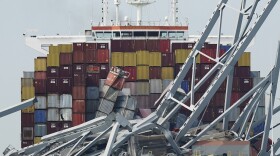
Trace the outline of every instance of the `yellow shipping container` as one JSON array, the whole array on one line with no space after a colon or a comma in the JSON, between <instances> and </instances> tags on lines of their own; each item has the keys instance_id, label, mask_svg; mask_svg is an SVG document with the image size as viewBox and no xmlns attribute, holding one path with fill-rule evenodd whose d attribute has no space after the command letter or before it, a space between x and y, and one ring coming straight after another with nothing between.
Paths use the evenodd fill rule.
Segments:
<instances>
[{"instance_id":1,"label":"yellow shipping container","mask_svg":"<svg viewBox=\"0 0 280 156\"><path fill-rule=\"evenodd\" d=\"M31 87L22 87L21 94L21 99L29 99L34 97L35 95L35 89L32 85Z\"/></svg>"},{"instance_id":2,"label":"yellow shipping container","mask_svg":"<svg viewBox=\"0 0 280 156\"><path fill-rule=\"evenodd\" d=\"M124 66L136 66L136 53L132 52L128 52L130 53L124 53Z\"/></svg>"},{"instance_id":3,"label":"yellow shipping container","mask_svg":"<svg viewBox=\"0 0 280 156\"><path fill-rule=\"evenodd\" d=\"M62 44L58 46L60 47L60 52L63 53L72 53L73 49L73 48L72 44Z\"/></svg>"},{"instance_id":4,"label":"yellow shipping container","mask_svg":"<svg viewBox=\"0 0 280 156\"><path fill-rule=\"evenodd\" d=\"M41 57L37 57L39 58L35 58L34 61L34 70L37 71L47 71L47 58Z\"/></svg>"},{"instance_id":5,"label":"yellow shipping container","mask_svg":"<svg viewBox=\"0 0 280 156\"><path fill-rule=\"evenodd\" d=\"M240 58L238 62L238 66L251 66L251 55L250 54L252 53L248 52L244 52Z\"/></svg>"},{"instance_id":6,"label":"yellow shipping container","mask_svg":"<svg viewBox=\"0 0 280 156\"><path fill-rule=\"evenodd\" d=\"M24 109L22 109L22 113L34 113L35 109L35 106L33 105L31 106L30 106Z\"/></svg>"},{"instance_id":7,"label":"yellow shipping container","mask_svg":"<svg viewBox=\"0 0 280 156\"><path fill-rule=\"evenodd\" d=\"M161 66L161 57L162 57L160 52L150 52L149 55L149 66Z\"/></svg>"},{"instance_id":8,"label":"yellow shipping container","mask_svg":"<svg viewBox=\"0 0 280 156\"><path fill-rule=\"evenodd\" d=\"M49 45L49 54L59 54L61 51L60 47L61 48L60 46L55 46L51 45L50 47Z\"/></svg>"},{"instance_id":9,"label":"yellow shipping container","mask_svg":"<svg viewBox=\"0 0 280 156\"><path fill-rule=\"evenodd\" d=\"M48 54L47 57L47 67L54 66L58 67L59 65L59 53L57 54Z\"/></svg>"},{"instance_id":10,"label":"yellow shipping container","mask_svg":"<svg viewBox=\"0 0 280 156\"><path fill-rule=\"evenodd\" d=\"M137 65L149 65L149 52L147 51L138 51L136 52L137 58Z\"/></svg>"},{"instance_id":11,"label":"yellow shipping container","mask_svg":"<svg viewBox=\"0 0 280 156\"><path fill-rule=\"evenodd\" d=\"M174 79L174 68L172 67L162 67L162 79Z\"/></svg>"},{"instance_id":12,"label":"yellow shipping container","mask_svg":"<svg viewBox=\"0 0 280 156\"><path fill-rule=\"evenodd\" d=\"M201 55L199 53L196 57L196 63L200 63L199 64L201 63L200 58Z\"/></svg>"},{"instance_id":13,"label":"yellow shipping container","mask_svg":"<svg viewBox=\"0 0 280 156\"><path fill-rule=\"evenodd\" d=\"M123 66L124 64L124 53L122 52L112 52L111 55L112 59L111 60L111 65L114 66Z\"/></svg>"},{"instance_id":14,"label":"yellow shipping container","mask_svg":"<svg viewBox=\"0 0 280 156\"><path fill-rule=\"evenodd\" d=\"M34 137L34 144L37 144L41 142L41 137Z\"/></svg>"},{"instance_id":15,"label":"yellow shipping container","mask_svg":"<svg viewBox=\"0 0 280 156\"><path fill-rule=\"evenodd\" d=\"M149 78L149 66L137 66L137 80L148 80Z\"/></svg>"},{"instance_id":16,"label":"yellow shipping container","mask_svg":"<svg viewBox=\"0 0 280 156\"><path fill-rule=\"evenodd\" d=\"M179 49L175 50L175 59L176 63L184 63L189 55L191 51L191 49Z\"/></svg>"},{"instance_id":17,"label":"yellow shipping container","mask_svg":"<svg viewBox=\"0 0 280 156\"><path fill-rule=\"evenodd\" d=\"M21 87L33 87L33 79L31 78L21 78Z\"/></svg>"}]
</instances>

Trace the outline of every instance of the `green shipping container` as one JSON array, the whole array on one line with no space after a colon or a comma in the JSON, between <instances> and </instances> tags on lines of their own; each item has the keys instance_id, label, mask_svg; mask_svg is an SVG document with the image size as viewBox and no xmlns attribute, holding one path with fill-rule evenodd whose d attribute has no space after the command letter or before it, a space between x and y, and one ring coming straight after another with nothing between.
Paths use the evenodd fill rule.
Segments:
<instances>
[{"instance_id":1,"label":"green shipping container","mask_svg":"<svg viewBox=\"0 0 280 156\"><path fill-rule=\"evenodd\" d=\"M149 66L156 66L160 67L161 65L161 57L162 57L160 52L150 52L149 55Z\"/></svg>"},{"instance_id":2,"label":"green shipping container","mask_svg":"<svg viewBox=\"0 0 280 156\"><path fill-rule=\"evenodd\" d=\"M148 80L149 78L149 66L137 66L137 80Z\"/></svg>"},{"instance_id":3,"label":"green shipping container","mask_svg":"<svg viewBox=\"0 0 280 156\"><path fill-rule=\"evenodd\" d=\"M136 66L136 61L137 63L136 58L136 53L124 53L124 66Z\"/></svg>"},{"instance_id":4,"label":"green shipping container","mask_svg":"<svg viewBox=\"0 0 280 156\"><path fill-rule=\"evenodd\" d=\"M149 60L149 52L147 51L138 51L136 52L137 58L137 65L147 65L148 66L150 61Z\"/></svg>"},{"instance_id":5,"label":"green shipping container","mask_svg":"<svg viewBox=\"0 0 280 156\"><path fill-rule=\"evenodd\" d=\"M111 55L112 59L111 57L111 65L113 66L117 66L121 67L124 66L124 53L122 52L112 52Z\"/></svg>"},{"instance_id":6,"label":"green shipping container","mask_svg":"<svg viewBox=\"0 0 280 156\"><path fill-rule=\"evenodd\" d=\"M174 68L172 67L162 67L162 79L174 79Z\"/></svg>"}]
</instances>

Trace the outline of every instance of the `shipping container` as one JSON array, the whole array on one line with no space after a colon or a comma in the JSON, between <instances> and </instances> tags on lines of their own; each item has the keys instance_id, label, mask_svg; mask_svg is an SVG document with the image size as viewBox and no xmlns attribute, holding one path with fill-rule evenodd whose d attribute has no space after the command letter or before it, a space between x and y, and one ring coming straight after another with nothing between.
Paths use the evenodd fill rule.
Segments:
<instances>
[{"instance_id":1,"label":"shipping container","mask_svg":"<svg viewBox=\"0 0 280 156\"><path fill-rule=\"evenodd\" d=\"M60 65L72 65L72 59L73 61L72 57L72 53L60 53L59 59Z\"/></svg>"},{"instance_id":2,"label":"shipping container","mask_svg":"<svg viewBox=\"0 0 280 156\"><path fill-rule=\"evenodd\" d=\"M99 88L97 87L87 87L86 98L86 99L93 100L99 99Z\"/></svg>"},{"instance_id":3,"label":"shipping container","mask_svg":"<svg viewBox=\"0 0 280 156\"><path fill-rule=\"evenodd\" d=\"M106 85L105 84L101 93L100 91L100 97L104 98L105 99L109 100L113 102L115 102L119 93L120 90L118 90L114 88L110 87Z\"/></svg>"},{"instance_id":4,"label":"shipping container","mask_svg":"<svg viewBox=\"0 0 280 156\"><path fill-rule=\"evenodd\" d=\"M50 46L49 47L49 54L59 54L61 51L60 46L56 45L52 45Z\"/></svg>"},{"instance_id":5,"label":"shipping container","mask_svg":"<svg viewBox=\"0 0 280 156\"><path fill-rule=\"evenodd\" d=\"M160 51L159 47L160 45L159 44L159 40L147 40L146 46L147 44L147 50L151 52L155 52Z\"/></svg>"},{"instance_id":6,"label":"shipping container","mask_svg":"<svg viewBox=\"0 0 280 156\"><path fill-rule=\"evenodd\" d=\"M47 135L47 125L45 124L35 124L34 127L34 136L37 137L41 137Z\"/></svg>"},{"instance_id":7,"label":"shipping container","mask_svg":"<svg viewBox=\"0 0 280 156\"><path fill-rule=\"evenodd\" d=\"M205 76L213 67L213 64L200 64L197 66L200 66L200 74L201 76Z\"/></svg>"},{"instance_id":8,"label":"shipping container","mask_svg":"<svg viewBox=\"0 0 280 156\"><path fill-rule=\"evenodd\" d=\"M133 40L122 40L121 43L121 51L126 52L131 52L135 51L133 46L134 46Z\"/></svg>"},{"instance_id":9,"label":"shipping container","mask_svg":"<svg viewBox=\"0 0 280 156\"><path fill-rule=\"evenodd\" d=\"M146 44L146 40L134 40L134 45L133 48L134 46L133 50L134 48L133 52L134 51L146 50L147 49Z\"/></svg>"},{"instance_id":10,"label":"shipping container","mask_svg":"<svg viewBox=\"0 0 280 156\"><path fill-rule=\"evenodd\" d=\"M37 123L43 123L47 122L47 111L45 110L35 110L34 115L34 122Z\"/></svg>"},{"instance_id":11,"label":"shipping container","mask_svg":"<svg viewBox=\"0 0 280 156\"><path fill-rule=\"evenodd\" d=\"M137 61L136 60L136 53L134 52L125 52L123 57L124 57L123 61L124 59L123 65L126 66L136 66Z\"/></svg>"},{"instance_id":12,"label":"shipping container","mask_svg":"<svg viewBox=\"0 0 280 156\"><path fill-rule=\"evenodd\" d=\"M46 109L47 107L47 100L46 96L36 96L37 102L35 104L35 109Z\"/></svg>"},{"instance_id":13,"label":"shipping container","mask_svg":"<svg viewBox=\"0 0 280 156\"><path fill-rule=\"evenodd\" d=\"M150 52L149 55L149 66L155 66L160 67L162 62L162 57L160 52Z\"/></svg>"},{"instance_id":14,"label":"shipping container","mask_svg":"<svg viewBox=\"0 0 280 156\"><path fill-rule=\"evenodd\" d=\"M73 52L81 51L85 50L83 49L84 47L84 43L73 43Z\"/></svg>"},{"instance_id":15,"label":"shipping container","mask_svg":"<svg viewBox=\"0 0 280 156\"><path fill-rule=\"evenodd\" d=\"M34 80L34 86L36 95L37 94L46 94L47 92L47 83L46 85L47 81L45 80Z\"/></svg>"},{"instance_id":16,"label":"shipping container","mask_svg":"<svg viewBox=\"0 0 280 156\"><path fill-rule=\"evenodd\" d=\"M72 80L73 82L72 78L59 78L59 93L62 94L71 94L72 92L72 83L73 85Z\"/></svg>"},{"instance_id":17,"label":"shipping container","mask_svg":"<svg viewBox=\"0 0 280 156\"><path fill-rule=\"evenodd\" d=\"M33 145L35 143L33 141L23 140L21 142L21 148L23 148Z\"/></svg>"},{"instance_id":18,"label":"shipping container","mask_svg":"<svg viewBox=\"0 0 280 156\"><path fill-rule=\"evenodd\" d=\"M114 109L119 108L125 108L125 109L134 111L136 109L136 105L137 103L136 98L132 97L133 96L124 95L122 96L118 96L117 100L115 104Z\"/></svg>"},{"instance_id":19,"label":"shipping container","mask_svg":"<svg viewBox=\"0 0 280 156\"><path fill-rule=\"evenodd\" d=\"M124 67L123 70L129 72L129 76L126 80L126 82L132 82L136 81L137 77L137 67Z\"/></svg>"},{"instance_id":20,"label":"shipping container","mask_svg":"<svg viewBox=\"0 0 280 156\"><path fill-rule=\"evenodd\" d=\"M250 76L254 78L255 77L260 77L260 71L250 71Z\"/></svg>"},{"instance_id":21,"label":"shipping container","mask_svg":"<svg viewBox=\"0 0 280 156\"><path fill-rule=\"evenodd\" d=\"M234 68L234 76L237 77L250 77L250 66L238 66Z\"/></svg>"},{"instance_id":22,"label":"shipping container","mask_svg":"<svg viewBox=\"0 0 280 156\"><path fill-rule=\"evenodd\" d=\"M186 80L183 80L181 84L181 88L186 92L184 93L188 93L190 89L189 87L191 86L189 84L190 82Z\"/></svg>"},{"instance_id":23,"label":"shipping container","mask_svg":"<svg viewBox=\"0 0 280 156\"><path fill-rule=\"evenodd\" d=\"M86 73L100 73L100 66L98 65L97 65L90 64L86 65Z\"/></svg>"},{"instance_id":24,"label":"shipping container","mask_svg":"<svg viewBox=\"0 0 280 156\"><path fill-rule=\"evenodd\" d=\"M159 40L159 50L163 53L170 53L171 52L170 49L170 40Z\"/></svg>"},{"instance_id":25,"label":"shipping container","mask_svg":"<svg viewBox=\"0 0 280 156\"><path fill-rule=\"evenodd\" d=\"M216 57L216 50L214 49L208 49L205 48L201 49L201 52L208 56L208 57L206 57L202 55L200 55L200 59L201 63L204 63L209 64L210 63L211 64L216 63L214 61L208 58L209 56L210 58L215 59Z\"/></svg>"},{"instance_id":26,"label":"shipping container","mask_svg":"<svg viewBox=\"0 0 280 156\"><path fill-rule=\"evenodd\" d=\"M149 78L149 66L137 66L137 80L148 80Z\"/></svg>"},{"instance_id":27,"label":"shipping container","mask_svg":"<svg viewBox=\"0 0 280 156\"><path fill-rule=\"evenodd\" d=\"M98 108L98 111L96 114L98 118L99 116L98 117L99 113L98 112L104 113L107 115L112 112L112 111L114 107L116 99L114 102L113 102L109 100L103 98L100 100L100 104Z\"/></svg>"},{"instance_id":28,"label":"shipping container","mask_svg":"<svg viewBox=\"0 0 280 156\"><path fill-rule=\"evenodd\" d=\"M34 137L34 144L39 144L41 141L41 137Z\"/></svg>"},{"instance_id":29,"label":"shipping container","mask_svg":"<svg viewBox=\"0 0 280 156\"><path fill-rule=\"evenodd\" d=\"M111 51L123 51L122 46L122 40L111 40Z\"/></svg>"},{"instance_id":30,"label":"shipping container","mask_svg":"<svg viewBox=\"0 0 280 156\"><path fill-rule=\"evenodd\" d=\"M251 66L251 53L249 52L244 52L241 56L239 60L238 61L238 66Z\"/></svg>"},{"instance_id":31,"label":"shipping container","mask_svg":"<svg viewBox=\"0 0 280 156\"><path fill-rule=\"evenodd\" d=\"M85 122L85 114L77 113L73 113L72 116L72 122L73 126L76 126L81 124Z\"/></svg>"},{"instance_id":32,"label":"shipping container","mask_svg":"<svg viewBox=\"0 0 280 156\"><path fill-rule=\"evenodd\" d=\"M109 63L109 50L107 49L98 49L97 52L97 63Z\"/></svg>"},{"instance_id":33,"label":"shipping container","mask_svg":"<svg viewBox=\"0 0 280 156\"><path fill-rule=\"evenodd\" d=\"M99 78L102 79L106 79L110 69L109 68L109 64L101 64L100 67L100 74Z\"/></svg>"},{"instance_id":34,"label":"shipping container","mask_svg":"<svg viewBox=\"0 0 280 156\"><path fill-rule=\"evenodd\" d=\"M61 122L47 122L47 133L50 134L61 130L62 129L61 124Z\"/></svg>"},{"instance_id":35,"label":"shipping container","mask_svg":"<svg viewBox=\"0 0 280 156\"><path fill-rule=\"evenodd\" d=\"M34 134L33 127L22 127L22 134L21 132L22 136L22 140L28 140L33 141Z\"/></svg>"},{"instance_id":36,"label":"shipping container","mask_svg":"<svg viewBox=\"0 0 280 156\"><path fill-rule=\"evenodd\" d=\"M85 94L86 96L85 91L85 86L73 86L72 93L72 98L76 100L79 99L83 100L84 98L85 100Z\"/></svg>"},{"instance_id":37,"label":"shipping container","mask_svg":"<svg viewBox=\"0 0 280 156\"><path fill-rule=\"evenodd\" d=\"M137 102L137 106L136 107L140 109L150 109L150 105L149 96L147 95L142 96L144 95L140 96L136 96Z\"/></svg>"},{"instance_id":38,"label":"shipping container","mask_svg":"<svg viewBox=\"0 0 280 156\"><path fill-rule=\"evenodd\" d=\"M181 49L193 49L191 48L187 48L187 43L172 43L172 52L176 53L175 52L176 50Z\"/></svg>"},{"instance_id":39,"label":"shipping container","mask_svg":"<svg viewBox=\"0 0 280 156\"><path fill-rule=\"evenodd\" d=\"M84 62L87 63L97 63L97 58L98 60L97 55L97 50L86 50L84 54Z\"/></svg>"},{"instance_id":40,"label":"shipping container","mask_svg":"<svg viewBox=\"0 0 280 156\"><path fill-rule=\"evenodd\" d=\"M161 79L161 67L149 67L149 79Z\"/></svg>"},{"instance_id":41,"label":"shipping container","mask_svg":"<svg viewBox=\"0 0 280 156\"><path fill-rule=\"evenodd\" d=\"M69 66L66 65L62 65L64 66L60 66L59 69L60 77L67 78L71 78L73 74L72 73L72 66L68 65Z\"/></svg>"},{"instance_id":42,"label":"shipping container","mask_svg":"<svg viewBox=\"0 0 280 156\"><path fill-rule=\"evenodd\" d=\"M35 106L33 105L28 107L27 107L21 110L23 111L20 112L25 113L34 113L35 109Z\"/></svg>"},{"instance_id":43,"label":"shipping container","mask_svg":"<svg viewBox=\"0 0 280 156\"><path fill-rule=\"evenodd\" d=\"M59 107L62 108L72 108L72 95L70 94L64 94L60 95L60 103Z\"/></svg>"},{"instance_id":44,"label":"shipping container","mask_svg":"<svg viewBox=\"0 0 280 156\"><path fill-rule=\"evenodd\" d=\"M67 129L71 127L72 127L72 122L66 122L68 121L64 122L60 122L61 128L61 130Z\"/></svg>"},{"instance_id":45,"label":"shipping container","mask_svg":"<svg viewBox=\"0 0 280 156\"><path fill-rule=\"evenodd\" d=\"M119 75L112 72L110 72L107 77L106 82L105 80L105 85L111 86L113 88L120 90L122 89L125 82L125 78L124 77L120 77Z\"/></svg>"},{"instance_id":46,"label":"shipping container","mask_svg":"<svg viewBox=\"0 0 280 156\"><path fill-rule=\"evenodd\" d=\"M239 81L239 88L241 92L246 92L250 91L253 87L253 79L251 78L240 78Z\"/></svg>"},{"instance_id":47,"label":"shipping container","mask_svg":"<svg viewBox=\"0 0 280 156\"><path fill-rule=\"evenodd\" d=\"M58 80L60 79L54 78L48 78L47 81L47 92L50 93L59 93L59 84Z\"/></svg>"},{"instance_id":48,"label":"shipping container","mask_svg":"<svg viewBox=\"0 0 280 156\"><path fill-rule=\"evenodd\" d=\"M106 79L99 79L99 92L102 92L103 90L103 89Z\"/></svg>"},{"instance_id":49,"label":"shipping container","mask_svg":"<svg viewBox=\"0 0 280 156\"><path fill-rule=\"evenodd\" d=\"M73 85L76 86L85 86L86 84L86 77L84 73L77 73L73 74Z\"/></svg>"},{"instance_id":50,"label":"shipping container","mask_svg":"<svg viewBox=\"0 0 280 156\"><path fill-rule=\"evenodd\" d=\"M23 71L23 78L34 78L34 72L32 71L33 72L27 71Z\"/></svg>"},{"instance_id":51,"label":"shipping container","mask_svg":"<svg viewBox=\"0 0 280 156\"><path fill-rule=\"evenodd\" d=\"M202 119L202 121L208 123L208 122L212 122L215 118L215 108L210 107L209 106L206 110Z\"/></svg>"},{"instance_id":52,"label":"shipping container","mask_svg":"<svg viewBox=\"0 0 280 156\"><path fill-rule=\"evenodd\" d=\"M34 113L21 113L21 127L32 127L34 124Z\"/></svg>"},{"instance_id":53,"label":"shipping container","mask_svg":"<svg viewBox=\"0 0 280 156\"><path fill-rule=\"evenodd\" d=\"M214 99L210 101L213 101L211 102L213 107L220 107L224 106L225 102L225 96L226 96L225 92L216 92L213 98Z\"/></svg>"},{"instance_id":54,"label":"shipping container","mask_svg":"<svg viewBox=\"0 0 280 156\"><path fill-rule=\"evenodd\" d=\"M174 68L172 67L162 67L162 71L161 75L162 79L174 79Z\"/></svg>"},{"instance_id":55,"label":"shipping container","mask_svg":"<svg viewBox=\"0 0 280 156\"><path fill-rule=\"evenodd\" d=\"M97 44L95 43L84 43L83 48L84 51L91 50L96 50L97 48Z\"/></svg>"},{"instance_id":56,"label":"shipping container","mask_svg":"<svg viewBox=\"0 0 280 156\"><path fill-rule=\"evenodd\" d=\"M129 88L131 93L131 95L137 95L137 88L136 90L137 86L136 88L136 82L127 82L124 84L124 88Z\"/></svg>"},{"instance_id":57,"label":"shipping container","mask_svg":"<svg viewBox=\"0 0 280 156\"><path fill-rule=\"evenodd\" d=\"M149 82L136 82L136 85L137 95L149 95L150 91L150 86Z\"/></svg>"},{"instance_id":58,"label":"shipping container","mask_svg":"<svg viewBox=\"0 0 280 156\"><path fill-rule=\"evenodd\" d=\"M31 78L21 78L21 87L33 87L33 79Z\"/></svg>"},{"instance_id":59,"label":"shipping container","mask_svg":"<svg viewBox=\"0 0 280 156\"><path fill-rule=\"evenodd\" d=\"M60 121L72 121L72 109L70 108L71 109L67 108L62 108L64 109L60 109Z\"/></svg>"},{"instance_id":60,"label":"shipping container","mask_svg":"<svg viewBox=\"0 0 280 156\"><path fill-rule=\"evenodd\" d=\"M73 55L72 53L73 57L72 55L73 60L72 63L76 63L74 64L79 63L84 63L85 52L81 51L73 51Z\"/></svg>"},{"instance_id":61,"label":"shipping container","mask_svg":"<svg viewBox=\"0 0 280 156\"><path fill-rule=\"evenodd\" d=\"M47 77L50 78L58 78L59 76L59 67L47 67Z\"/></svg>"},{"instance_id":62,"label":"shipping container","mask_svg":"<svg viewBox=\"0 0 280 156\"><path fill-rule=\"evenodd\" d=\"M86 103L86 114L90 113L94 113L95 114L98 109L99 105L99 100L87 100Z\"/></svg>"},{"instance_id":63,"label":"shipping container","mask_svg":"<svg viewBox=\"0 0 280 156\"><path fill-rule=\"evenodd\" d=\"M179 49L175 50L175 62L178 63L184 63L189 55L191 51L191 49Z\"/></svg>"},{"instance_id":64,"label":"shipping container","mask_svg":"<svg viewBox=\"0 0 280 156\"><path fill-rule=\"evenodd\" d=\"M119 92L118 96L129 96L127 95L131 96L131 93L130 88L124 88Z\"/></svg>"},{"instance_id":65,"label":"shipping container","mask_svg":"<svg viewBox=\"0 0 280 156\"><path fill-rule=\"evenodd\" d=\"M108 49L108 43L97 43L97 49Z\"/></svg>"},{"instance_id":66,"label":"shipping container","mask_svg":"<svg viewBox=\"0 0 280 156\"><path fill-rule=\"evenodd\" d=\"M150 94L149 97L149 107L151 108L155 108L158 106L155 106L156 101L160 98L161 94Z\"/></svg>"},{"instance_id":67,"label":"shipping container","mask_svg":"<svg viewBox=\"0 0 280 156\"><path fill-rule=\"evenodd\" d=\"M169 85L173 80L166 79L168 80L164 79L162 81L162 87L163 91L162 89L163 92Z\"/></svg>"},{"instance_id":68,"label":"shipping container","mask_svg":"<svg viewBox=\"0 0 280 156\"><path fill-rule=\"evenodd\" d=\"M99 84L100 74L87 74L86 77L86 86L99 86Z\"/></svg>"},{"instance_id":69,"label":"shipping container","mask_svg":"<svg viewBox=\"0 0 280 156\"><path fill-rule=\"evenodd\" d=\"M60 113L58 108L48 108L47 121L59 121L60 117L60 114L58 113Z\"/></svg>"},{"instance_id":70,"label":"shipping container","mask_svg":"<svg viewBox=\"0 0 280 156\"><path fill-rule=\"evenodd\" d=\"M172 53L162 53L162 64L161 62L163 68L164 67L173 67L175 63L174 62L174 54Z\"/></svg>"},{"instance_id":71,"label":"shipping container","mask_svg":"<svg viewBox=\"0 0 280 156\"><path fill-rule=\"evenodd\" d=\"M35 59L34 60L34 71L46 71L47 69L47 58L45 57L39 57Z\"/></svg>"},{"instance_id":72,"label":"shipping container","mask_svg":"<svg viewBox=\"0 0 280 156\"><path fill-rule=\"evenodd\" d=\"M88 113L86 114L85 115L85 122L95 119L96 113Z\"/></svg>"},{"instance_id":73,"label":"shipping container","mask_svg":"<svg viewBox=\"0 0 280 156\"><path fill-rule=\"evenodd\" d=\"M148 66L149 64L149 52L147 51L137 51L136 54L137 61L136 62L137 65Z\"/></svg>"},{"instance_id":74,"label":"shipping container","mask_svg":"<svg viewBox=\"0 0 280 156\"><path fill-rule=\"evenodd\" d=\"M60 57L59 59L60 54L58 53L51 53L47 54L47 67L51 67L50 66L54 67L58 67L59 65Z\"/></svg>"},{"instance_id":75,"label":"shipping container","mask_svg":"<svg viewBox=\"0 0 280 156\"><path fill-rule=\"evenodd\" d=\"M255 86L265 78L262 77L257 77L253 78L253 88ZM260 100L259 106L265 106L265 95L261 95L260 99L259 102Z\"/></svg>"},{"instance_id":76,"label":"shipping container","mask_svg":"<svg viewBox=\"0 0 280 156\"><path fill-rule=\"evenodd\" d=\"M240 98L240 94L237 92L232 92L231 99L231 105L235 104L235 102L237 102Z\"/></svg>"},{"instance_id":77,"label":"shipping container","mask_svg":"<svg viewBox=\"0 0 280 156\"><path fill-rule=\"evenodd\" d=\"M73 51L73 45L71 44L61 44L59 45L60 49L60 52L63 53L72 53Z\"/></svg>"},{"instance_id":78,"label":"shipping container","mask_svg":"<svg viewBox=\"0 0 280 156\"><path fill-rule=\"evenodd\" d=\"M236 108L234 108L231 113L230 113L228 117L229 117L229 121L235 121L239 118L240 114L240 108L238 107Z\"/></svg>"},{"instance_id":79,"label":"shipping container","mask_svg":"<svg viewBox=\"0 0 280 156\"><path fill-rule=\"evenodd\" d=\"M47 101L47 105L48 103L47 107L50 108L59 108L60 102L59 95L57 94L48 94Z\"/></svg>"},{"instance_id":80,"label":"shipping container","mask_svg":"<svg viewBox=\"0 0 280 156\"><path fill-rule=\"evenodd\" d=\"M30 99L34 97L35 95L35 89L32 85L31 87L22 87L21 92L21 99Z\"/></svg>"},{"instance_id":81,"label":"shipping container","mask_svg":"<svg viewBox=\"0 0 280 156\"><path fill-rule=\"evenodd\" d=\"M150 79L150 93L154 94L155 93L162 93L162 80L160 79Z\"/></svg>"},{"instance_id":82,"label":"shipping container","mask_svg":"<svg viewBox=\"0 0 280 156\"><path fill-rule=\"evenodd\" d=\"M120 67L124 66L124 53L122 52L112 52L111 55L111 65L113 66Z\"/></svg>"},{"instance_id":83,"label":"shipping container","mask_svg":"<svg viewBox=\"0 0 280 156\"><path fill-rule=\"evenodd\" d=\"M86 100L73 100L73 110L72 108L73 112L74 113L85 113L86 106L85 101Z\"/></svg>"},{"instance_id":84,"label":"shipping container","mask_svg":"<svg viewBox=\"0 0 280 156\"><path fill-rule=\"evenodd\" d=\"M82 74L86 72L86 66L83 64L74 64L73 67L73 73L76 74Z\"/></svg>"},{"instance_id":85,"label":"shipping container","mask_svg":"<svg viewBox=\"0 0 280 156\"><path fill-rule=\"evenodd\" d=\"M146 118L148 116L152 113L152 110L150 109L141 109L140 107L139 111L142 118Z\"/></svg>"},{"instance_id":86,"label":"shipping container","mask_svg":"<svg viewBox=\"0 0 280 156\"><path fill-rule=\"evenodd\" d=\"M36 72L38 71L34 72L34 79L37 80L46 80L47 79L47 75L46 72Z\"/></svg>"}]
</instances>

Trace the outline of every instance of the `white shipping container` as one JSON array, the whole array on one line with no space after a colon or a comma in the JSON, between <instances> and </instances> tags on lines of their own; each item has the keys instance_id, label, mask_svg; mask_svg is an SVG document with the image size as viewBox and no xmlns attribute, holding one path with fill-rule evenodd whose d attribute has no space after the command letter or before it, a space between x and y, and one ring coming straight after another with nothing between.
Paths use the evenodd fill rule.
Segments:
<instances>
[{"instance_id":1,"label":"white shipping container","mask_svg":"<svg viewBox=\"0 0 280 156\"><path fill-rule=\"evenodd\" d=\"M44 96L38 96L36 97L38 102L35 103L35 109L46 109L47 107L47 98Z\"/></svg>"},{"instance_id":2,"label":"white shipping container","mask_svg":"<svg viewBox=\"0 0 280 156\"><path fill-rule=\"evenodd\" d=\"M49 108L48 111L48 117L47 115L48 121L60 121L59 118L60 120L59 109L55 108Z\"/></svg>"},{"instance_id":3,"label":"white shipping container","mask_svg":"<svg viewBox=\"0 0 280 156\"><path fill-rule=\"evenodd\" d=\"M150 79L150 93L162 93L162 80L160 79Z\"/></svg>"},{"instance_id":4,"label":"white shipping container","mask_svg":"<svg viewBox=\"0 0 280 156\"><path fill-rule=\"evenodd\" d=\"M150 93L150 87L149 82L136 82L137 95L149 95Z\"/></svg>"},{"instance_id":5,"label":"white shipping container","mask_svg":"<svg viewBox=\"0 0 280 156\"><path fill-rule=\"evenodd\" d=\"M60 108L72 108L72 95L70 94L62 94L64 95L60 95Z\"/></svg>"},{"instance_id":6,"label":"white shipping container","mask_svg":"<svg viewBox=\"0 0 280 156\"><path fill-rule=\"evenodd\" d=\"M124 88L129 88L130 90L130 94L133 95L137 95L137 91L136 87L137 89L136 82L127 82L124 84Z\"/></svg>"},{"instance_id":7,"label":"white shipping container","mask_svg":"<svg viewBox=\"0 0 280 156\"><path fill-rule=\"evenodd\" d=\"M60 103L59 96L58 94L48 94L47 105L48 103L48 108L59 108Z\"/></svg>"},{"instance_id":8,"label":"white shipping container","mask_svg":"<svg viewBox=\"0 0 280 156\"><path fill-rule=\"evenodd\" d=\"M60 112L60 121L72 121L72 109L61 109Z\"/></svg>"}]
</instances>

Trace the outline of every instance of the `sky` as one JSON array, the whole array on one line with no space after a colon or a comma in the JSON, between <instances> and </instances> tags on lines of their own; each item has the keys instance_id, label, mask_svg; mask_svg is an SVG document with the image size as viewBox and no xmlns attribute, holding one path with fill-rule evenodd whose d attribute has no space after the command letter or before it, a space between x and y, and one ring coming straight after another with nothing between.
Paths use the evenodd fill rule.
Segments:
<instances>
[{"instance_id":1,"label":"sky","mask_svg":"<svg viewBox=\"0 0 280 156\"><path fill-rule=\"evenodd\" d=\"M26 46L22 34L25 33L29 35L56 35L57 33L63 35L76 35L83 34L85 29L90 29L91 23L98 24L101 20L101 0L39 0L0 0L0 18L1 22L0 29L0 67L1 71L0 80L0 110L16 104L20 102L20 80L23 71L34 71L34 58L44 55ZM280 38L280 25L279 14L280 6L278 3L258 33L254 40L254 45L247 50L252 52L252 70L256 70L261 71L261 76L266 76L274 65L278 41ZM179 20L183 23L188 20L189 26L189 35L198 35L203 29L219 1L215 0L208 1L202 0L179 0ZM20 148L20 112L18 112L0 119L0 153L9 145ZM163 21L166 16L170 18L170 0L157 0L157 2L144 8L143 13L143 20ZM222 32L225 35L234 35L237 12L233 9L228 10L224 13L224 26ZM136 13L135 8L125 4L125 0L121 0L120 13L122 21L125 15L135 21ZM115 19L114 5L110 5L109 10L110 19ZM239 0L231 0L228 4L235 8L239 8ZM263 8L265 2L261 1L258 10ZM279 138L275 135L280 129L274 131L275 136L272 138ZM217 28L211 33L217 35ZM273 119L280 118L277 114ZM276 97L280 97L279 90ZM253 0L248 0L249 5ZM279 100L275 102L278 106Z\"/></svg>"}]
</instances>

